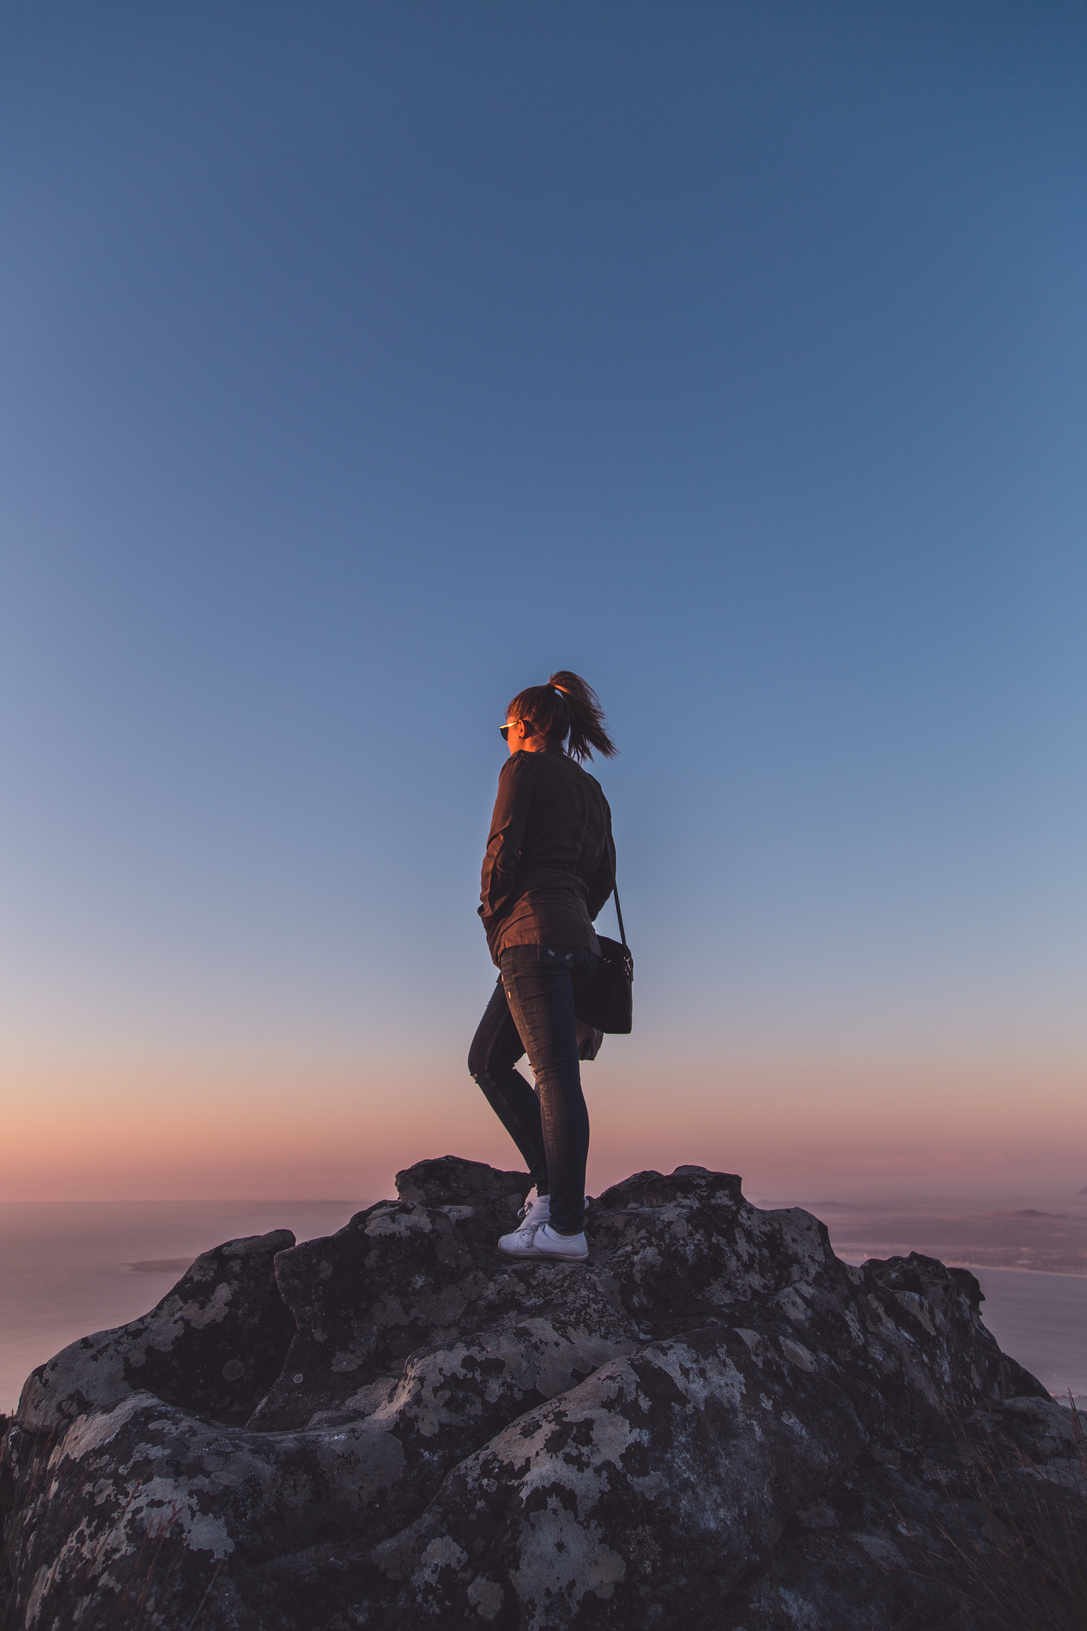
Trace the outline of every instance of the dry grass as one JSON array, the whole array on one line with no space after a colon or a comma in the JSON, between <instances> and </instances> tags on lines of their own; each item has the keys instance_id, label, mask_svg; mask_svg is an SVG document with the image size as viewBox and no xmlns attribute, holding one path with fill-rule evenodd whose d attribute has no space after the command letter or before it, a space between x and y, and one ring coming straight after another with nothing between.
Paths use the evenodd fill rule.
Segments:
<instances>
[{"instance_id":1,"label":"dry grass","mask_svg":"<svg viewBox=\"0 0 1087 1631\"><path fill-rule=\"evenodd\" d=\"M981 1612L993 1631L1087 1631L1087 1433L1073 1403L1072 1410L1072 1442L1067 1457L1042 1465L986 1422L975 1423L972 1432L958 1423L955 1430L967 1464L966 1495L957 1520L938 1528L944 1546L939 1554L926 1549L926 1577L948 1587Z\"/></svg>"}]
</instances>

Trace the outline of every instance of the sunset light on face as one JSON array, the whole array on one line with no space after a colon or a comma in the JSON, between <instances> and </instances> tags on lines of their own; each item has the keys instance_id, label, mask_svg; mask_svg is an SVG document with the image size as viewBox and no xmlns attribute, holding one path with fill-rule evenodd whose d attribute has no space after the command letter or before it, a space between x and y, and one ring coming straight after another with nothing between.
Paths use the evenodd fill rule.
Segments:
<instances>
[{"instance_id":1,"label":"sunset light on face","mask_svg":"<svg viewBox=\"0 0 1087 1631\"><path fill-rule=\"evenodd\" d=\"M466 1071L467 1048L496 977L475 909L510 697L569 666L598 689L620 754L588 763L613 809L624 917L636 953L635 1026L585 1065L591 1193L633 1170L696 1163L737 1173L762 1198L1069 1195L1087 1185L1087 943L1083 372L1083 12L1059 3L601 6L110 4L9 7L1 23L5 475L0 486L4 917L1 1199L377 1198L402 1166L448 1152L510 1168L520 1159Z\"/></svg>"}]
</instances>

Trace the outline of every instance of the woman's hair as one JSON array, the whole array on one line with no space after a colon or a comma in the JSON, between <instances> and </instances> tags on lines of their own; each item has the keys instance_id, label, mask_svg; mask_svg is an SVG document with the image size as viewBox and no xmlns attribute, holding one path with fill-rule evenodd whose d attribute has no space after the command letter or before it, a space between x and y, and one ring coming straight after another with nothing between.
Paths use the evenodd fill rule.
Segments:
<instances>
[{"instance_id":1,"label":"woman's hair","mask_svg":"<svg viewBox=\"0 0 1087 1631\"><path fill-rule=\"evenodd\" d=\"M528 687L516 695L507 709L507 717L525 720L550 743L561 746L565 742L565 754L579 762L591 757L594 748L605 757L613 757L617 751L604 727L604 716L595 692L579 675L561 670L553 673L546 685Z\"/></svg>"}]
</instances>

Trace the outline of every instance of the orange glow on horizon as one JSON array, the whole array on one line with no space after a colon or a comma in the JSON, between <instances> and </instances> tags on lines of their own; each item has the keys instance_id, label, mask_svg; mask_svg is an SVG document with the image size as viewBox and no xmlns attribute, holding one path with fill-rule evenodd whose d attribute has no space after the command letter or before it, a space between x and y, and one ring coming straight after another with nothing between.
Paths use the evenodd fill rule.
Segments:
<instances>
[{"instance_id":1,"label":"orange glow on horizon","mask_svg":"<svg viewBox=\"0 0 1087 1631\"><path fill-rule=\"evenodd\" d=\"M513 1169L521 1163L472 1081L445 1060L411 1070L330 1063L118 1063L78 1069L68 1062L28 1064L8 1073L0 1186L3 1199L369 1197L390 1193L394 1171L424 1156L451 1152ZM619 1046L584 1071L593 1129L589 1187L595 1192L635 1169L695 1163L741 1173L751 1193L786 1188L795 1193L877 1194L886 1189L1026 1191L1080 1186L1087 1181L1087 1100L1083 1070L1056 1064L1043 1071L1018 1065L744 1062L632 1065Z\"/></svg>"}]
</instances>

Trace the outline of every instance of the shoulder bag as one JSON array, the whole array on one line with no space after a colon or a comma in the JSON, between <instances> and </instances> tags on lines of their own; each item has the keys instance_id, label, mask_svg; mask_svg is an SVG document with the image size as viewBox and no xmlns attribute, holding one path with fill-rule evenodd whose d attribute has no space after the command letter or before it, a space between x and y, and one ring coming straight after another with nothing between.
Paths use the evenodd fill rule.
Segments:
<instances>
[{"instance_id":1,"label":"shoulder bag","mask_svg":"<svg viewBox=\"0 0 1087 1631\"><path fill-rule=\"evenodd\" d=\"M634 960L626 939L617 887L614 891L619 930L622 938L620 942L604 936L598 936L602 958L601 966L591 983L575 1000L575 1011L578 1019L600 1031L611 1034L630 1034L632 1027L632 989Z\"/></svg>"}]
</instances>

